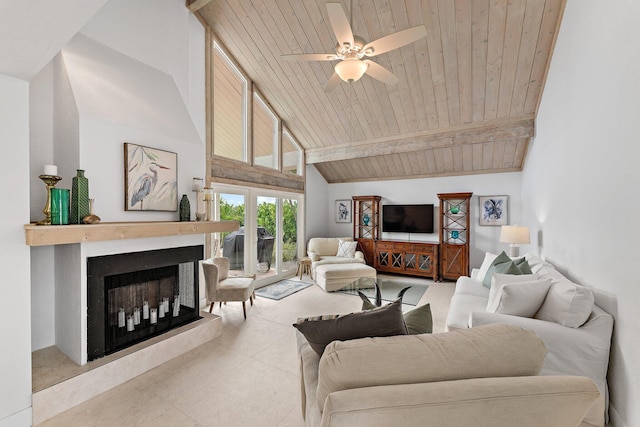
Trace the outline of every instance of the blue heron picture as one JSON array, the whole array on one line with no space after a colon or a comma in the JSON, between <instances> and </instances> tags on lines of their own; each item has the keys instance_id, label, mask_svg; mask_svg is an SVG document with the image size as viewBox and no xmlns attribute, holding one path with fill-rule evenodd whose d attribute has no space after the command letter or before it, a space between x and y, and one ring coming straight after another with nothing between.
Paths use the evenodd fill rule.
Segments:
<instances>
[{"instance_id":1,"label":"blue heron picture","mask_svg":"<svg viewBox=\"0 0 640 427\"><path fill-rule=\"evenodd\" d=\"M158 211L176 211L178 206L177 195L177 154L162 150L129 143L124 143L125 163L125 210L130 211L135 210Z\"/></svg>"}]
</instances>

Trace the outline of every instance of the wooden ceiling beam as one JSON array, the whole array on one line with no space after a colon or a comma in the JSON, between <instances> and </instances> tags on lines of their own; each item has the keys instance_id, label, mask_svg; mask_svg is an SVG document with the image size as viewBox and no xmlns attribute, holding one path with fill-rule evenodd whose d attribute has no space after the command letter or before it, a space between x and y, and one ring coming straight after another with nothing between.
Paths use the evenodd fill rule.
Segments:
<instances>
[{"instance_id":1,"label":"wooden ceiling beam","mask_svg":"<svg viewBox=\"0 0 640 427\"><path fill-rule=\"evenodd\" d=\"M339 145L326 146L321 148L313 148L305 150L306 163L310 164L370 157L391 154L406 153L445 147L458 146L517 138L532 138L535 133L535 120L533 116L527 116L514 119L505 119L467 125L451 127L445 131L439 130L434 130Z\"/></svg>"},{"instance_id":2,"label":"wooden ceiling beam","mask_svg":"<svg viewBox=\"0 0 640 427\"><path fill-rule=\"evenodd\" d=\"M196 13L199 10L204 7L212 1L213 0L187 0L187 7L192 13Z\"/></svg>"}]
</instances>

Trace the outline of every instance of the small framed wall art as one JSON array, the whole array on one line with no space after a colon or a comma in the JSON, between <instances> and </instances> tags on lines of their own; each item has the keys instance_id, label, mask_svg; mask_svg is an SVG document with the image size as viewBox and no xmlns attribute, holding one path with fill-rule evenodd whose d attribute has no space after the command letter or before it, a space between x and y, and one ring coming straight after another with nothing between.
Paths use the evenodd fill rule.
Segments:
<instances>
[{"instance_id":1,"label":"small framed wall art","mask_svg":"<svg viewBox=\"0 0 640 427\"><path fill-rule=\"evenodd\" d=\"M335 215L337 223L350 223L352 215L352 200L335 200Z\"/></svg>"},{"instance_id":2,"label":"small framed wall art","mask_svg":"<svg viewBox=\"0 0 640 427\"><path fill-rule=\"evenodd\" d=\"M177 157L176 153L129 143L124 143L124 193L125 211L177 211L178 207L177 186Z\"/></svg>"},{"instance_id":3,"label":"small framed wall art","mask_svg":"<svg viewBox=\"0 0 640 427\"><path fill-rule=\"evenodd\" d=\"M500 195L498 196L479 196L479 206L480 216L479 220L481 226L500 226L508 224L508 195Z\"/></svg>"}]
</instances>

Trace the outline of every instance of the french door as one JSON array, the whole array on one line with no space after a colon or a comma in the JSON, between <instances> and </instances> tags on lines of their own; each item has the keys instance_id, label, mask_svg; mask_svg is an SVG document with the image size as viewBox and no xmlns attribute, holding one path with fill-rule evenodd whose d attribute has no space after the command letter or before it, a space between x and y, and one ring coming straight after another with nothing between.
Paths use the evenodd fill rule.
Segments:
<instances>
[{"instance_id":1,"label":"french door","mask_svg":"<svg viewBox=\"0 0 640 427\"><path fill-rule=\"evenodd\" d=\"M256 274L256 287L259 287L296 274L298 258L303 254L304 248L297 243L303 242L303 194L289 193L242 187L214 185L215 193L215 207L214 218L222 220L237 220L240 224L240 230L232 233L219 233L214 236L212 248L217 248L216 256L224 256L230 259L230 267L235 273Z\"/></svg>"}]
</instances>

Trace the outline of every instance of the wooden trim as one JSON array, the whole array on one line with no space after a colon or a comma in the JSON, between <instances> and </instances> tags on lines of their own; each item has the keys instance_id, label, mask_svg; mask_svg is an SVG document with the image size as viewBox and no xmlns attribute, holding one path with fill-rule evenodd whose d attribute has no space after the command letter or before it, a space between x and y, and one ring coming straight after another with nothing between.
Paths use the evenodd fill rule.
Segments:
<instances>
[{"instance_id":1,"label":"wooden trim","mask_svg":"<svg viewBox=\"0 0 640 427\"><path fill-rule=\"evenodd\" d=\"M189 12L195 13L208 4L213 0L194 0L189 2L187 2L187 8L191 11Z\"/></svg>"},{"instance_id":2,"label":"wooden trim","mask_svg":"<svg viewBox=\"0 0 640 427\"><path fill-rule=\"evenodd\" d=\"M47 226L31 224L24 224L26 244L30 246L41 246L115 240L197 234L204 234L239 230L239 225L237 221L202 221L200 222L122 222L74 225L53 225Z\"/></svg>"},{"instance_id":3,"label":"wooden trim","mask_svg":"<svg viewBox=\"0 0 640 427\"><path fill-rule=\"evenodd\" d=\"M262 188L267 188L276 190L303 193L305 185L304 177L287 173L283 173L274 169L264 168L229 159L214 156L208 168L209 176L212 181L228 184L239 185Z\"/></svg>"},{"instance_id":4,"label":"wooden trim","mask_svg":"<svg viewBox=\"0 0 640 427\"><path fill-rule=\"evenodd\" d=\"M494 121L450 128L445 131L440 130L423 132L342 145L327 146L320 148L314 148L306 150L306 160L309 164L376 156L391 154L404 153L458 145L465 145L483 142L534 136L535 123L533 117Z\"/></svg>"}]
</instances>

